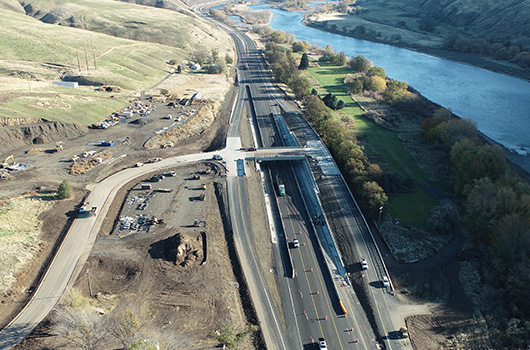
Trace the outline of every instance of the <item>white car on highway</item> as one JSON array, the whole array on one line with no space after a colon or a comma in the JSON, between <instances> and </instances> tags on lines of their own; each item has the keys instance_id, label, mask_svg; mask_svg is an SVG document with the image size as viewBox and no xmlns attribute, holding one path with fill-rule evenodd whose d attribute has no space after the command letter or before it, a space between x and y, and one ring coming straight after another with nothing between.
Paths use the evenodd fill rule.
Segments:
<instances>
[{"instance_id":1,"label":"white car on highway","mask_svg":"<svg viewBox=\"0 0 530 350\"><path fill-rule=\"evenodd\" d=\"M389 280L387 276L383 276L382 279L382 283L384 287L389 287Z\"/></svg>"},{"instance_id":2,"label":"white car on highway","mask_svg":"<svg viewBox=\"0 0 530 350\"><path fill-rule=\"evenodd\" d=\"M367 259L365 258L361 258L360 263L363 270L369 269L368 268Z\"/></svg>"}]
</instances>

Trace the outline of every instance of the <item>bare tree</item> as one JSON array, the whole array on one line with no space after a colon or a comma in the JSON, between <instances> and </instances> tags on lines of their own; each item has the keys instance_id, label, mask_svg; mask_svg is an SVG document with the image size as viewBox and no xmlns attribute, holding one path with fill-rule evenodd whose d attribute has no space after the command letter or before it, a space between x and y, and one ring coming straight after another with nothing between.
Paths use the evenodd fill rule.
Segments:
<instances>
[{"instance_id":1,"label":"bare tree","mask_svg":"<svg viewBox=\"0 0 530 350\"><path fill-rule=\"evenodd\" d=\"M58 309L56 316L56 322L54 330L56 334L67 342L73 348L87 350L92 350L101 349L103 341L108 335L106 328L103 324L101 315L98 315L94 310L86 309L73 311L66 309Z\"/></svg>"},{"instance_id":2,"label":"bare tree","mask_svg":"<svg viewBox=\"0 0 530 350\"><path fill-rule=\"evenodd\" d=\"M140 330L141 326L139 319L135 312L131 310L126 310L124 313L108 315L110 316L107 321L107 328L111 334L120 341L124 349L128 347L132 342L138 338L138 331Z\"/></svg>"}]
</instances>

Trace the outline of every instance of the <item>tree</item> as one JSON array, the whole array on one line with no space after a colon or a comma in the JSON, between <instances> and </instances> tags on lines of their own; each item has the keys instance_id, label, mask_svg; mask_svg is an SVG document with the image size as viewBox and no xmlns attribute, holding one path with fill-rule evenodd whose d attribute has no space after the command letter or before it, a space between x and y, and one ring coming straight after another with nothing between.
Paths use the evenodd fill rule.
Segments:
<instances>
[{"instance_id":1,"label":"tree","mask_svg":"<svg viewBox=\"0 0 530 350\"><path fill-rule=\"evenodd\" d=\"M410 93L408 90L408 85L404 82L392 80L387 84L387 88L383 94L384 99L391 104L395 104L399 102L406 97L410 95Z\"/></svg>"},{"instance_id":2,"label":"tree","mask_svg":"<svg viewBox=\"0 0 530 350\"><path fill-rule=\"evenodd\" d=\"M211 333L210 336L215 339L220 343L226 346L230 350L234 350L238 349L241 343L249 333L256 330L256 326L249 326L245 327L244 331L239 333L235 332L231 323L227 323L221 330Z\"/></svg>"},{"instance_id":3,"label":"tree","mask_svg":"<svg viewBox=\"0 0 530 350\"><path fill-rule=\"evenodd\" d=\"M364 200L367 204L370 212L373 216L378 215L380 208L385 206L388 200L387 196L383 189L374 181L368 181L363 184L361 188L361 195Z\"/></svg>"},{"instance_id":4,"label":"tree","mask_svg":"<svg viewBox=\"0 0 530 350\"><path fill-rule=\"evenodd\" d=\"M206 66L205 69L208 73L213 74L220 74L224 72L226 68L226 64L223 62L222 61Z\"/></svg>"},{"instance_id":5,"label":"tree","mask_svg":"<svg viewBox=\"0 0 530 350\"><path fill-rule=\"evenodd\" d=\"M209 59L211 63L217 63L219 60L219 53L218 49L214 48L210 50L211 51Z\"/></svg>"},{"instance_id":6,"label":"tree","mask_svg":"<svg viewBox=\"0 0 530 350\"><path fill-rule=\"evenodd\" d=\"M383 68L379 66L373 66L367 71L366 75L371 76L378 76L382 78L386 78L386 74Z\"/></svg>"},{"instance_id":7,"label":"tree","mask_svg":"<svg viewBox=\"0 0 530 350\"><path fill-rule=\"evenodd\" d=\"M233 62L233 58L227 53L225 56L225 63L228 64L232 64Z\"/></svg>"},{"instance_id":8,"label":"tree","mask_svg":"<svg viewBox=\"0 0 530 350\"><path fill-rule=\"evenodd\" d=\"M325 104L328 107L334 110L336 110L340 109L344 107L344 102L340 100L338 100L336 96L330 93L328 93L322 100Z\"/></svg>"},{"instance_id":9,"label":"tree","mask_svg":"<svg viewBox=\"0 0 530 350\"><path fill-rule=\"evenodd\" d=\"M298 69L300 70L304 70L308 69L309 65L309 61L307 53L303 53Z\"/></svg>"},{"instance_id":10,"label":"tree","mask_svg":"<svg viewBox=\"0 0 530 350\"><path fill-rule=\"evenodd\" d=\"M458 176L457 191L464 193L469 191L469 187L474 181L484 177L490 178L494 182L504 176L507 168L504 154L501 148L497 146L473 146L467 138L458 142L452 147L451 154L451 162L456 166Z\"/></svg>"},{"instance_id":11,"label":"tree","mask_svg":"<svg viewBox=\"0 0 530 350\"><path fill-rule=\"evenodd\" d=\"M474 140L478 138L479 134L475 122L469 119L459 119L453 119L440 123L436 128L434 132L436 134L432 136L434 136L446 146L451 146L455 143L461 140L466 139Z\"/></svg>"},{"instance_id":12,"label":"tree","mask_svg":"<svg viewBox=\"0 0 530 350\"><path fill-rule=\"evenodd\" d=\"M311 86L310 82L304 77L303 77L299 75L293 79L290 85L290 86L292 90L295 95L296 99L300 100L304 98L305 96L309 94Z\"/></svg>"},{"instance_id":13,"label":"tree","mask_svg":"<svg viewBox=\"0 0 530 350\"><path fill-rule=\"evenodd\" d=\"M431 232L440 235L452 235L460 228L461 224L461 219L457 209L454 207L450 201L444 201L443 203L436 207L431 210L430 216L427 223Z\"/></svg>"},{"instance_id":14,"label":"tree","mask_svg":"<svg viewBox=\"0 0 530 350\"><path fill-rule=\"evenodd\" d=\"M364 56L360 55L355 57L350 60L349 65L350 67L354 72L365 73L371 68L371 63Z\"/></svg>"},{"instance_id":15,"label":"tree","mask_svg":"<svg viewBox=\"0 0 530 350\"><path fill-rule=\"evenodd\" d=\"M59 186L57 191L57 195L59 199L67 199L71 197L72 188L70 183L66 180L63 180L63 181Z\"/></svg>"},{"instance_id":16,"label":"tree","mask_svg":"<svg viewBox=\"0 0 530 350\"><path fill-rule=\"evenodd\" d=\"M182 72L182 68L181 65L178 65L177 68L177 74L180 74Z\"/></svg>"},{"instance_id":17,"label":"tree","mask_svg":"<svg viewBox=\"0 0 530 350\"><path fill-rule=\"evenodd\" d=\"M138 316L131 310L126 310L124 313L115 315L108 321L109 325L108 328L110 333L120 341L124 348L127 348L133 341L136 337L139 330L141 326Z\"/></svg>"},{"instance_id":18,"label":"tree","mask_svg":"<svg viewBox=\"0 0 530 350\"><path fill-rule=\"evenodd\" d=\"M77 311L70 311L67 309L59 309L56 314L56 321L54 327L54 331L58 336L66 341L72 348L86 350L97 350L103 348L102 344L105 338L108 337L107 327L104 326L100 316L92 310L88 309Z\"/></svg>"},{"instance_id":19,"label":"tree","mask_svg":"<svg viewBox=\"0 0 530 350\"><path fill-rule=\"evenodd\" d=\"M348 87L348 91L352 94L360 94L364 91L364 87L363 80L361 79L355 79Z\"/></svg>"},{"instance_id":20,"label":"tree","mask_svg":"<svg viewBox=\"0 0 530 350\"><path fill-rule=\"evenodd\" d=\"M292 51L295 52L304 52L307 50L308 46L308 44L304 42L300 41L296 41L298 42L293 43L292 47Z\"/></svg>"},{"instance_id":21,"label":"tree","mask_svg":"<svg viewBox=\"0 0 530 350\"><path fill-rule=\"evenodd\" d=\"M157 346L157 342L154 342L147 339L140 339L135 341L133 341L128 347L127 345L127 350L156 350L161 349L159 348L161 347Z\"/></svg>"},{"instance_id":22,"label":"tree","mask_svg":"<svg viewBox=\"0 0 530 350\"><path fill-rule=\"evenodd\" d=\"M197 63L202 66L206 63L209 57L209 54L207 50L205 49L200 49L191 53L191 57L190 60L195 63Z\"/></svg>"},{"instance_id":23,"label":"tree","mask_svg":"<svg viewBox=\"0 0 530 350\"><path fill-rule=\"evenodd\" d=\"M379 76L373 76L369 78L369 83L366 87L365 85L365 90L376 91L381 91L385 90L386 86L386 80L383 78Z\"/></svg>"},{"instance_id":24,"label":"tree","mask_svg":"<svg viewBox=\"0 0 530 350\"><path fill-rule=\"evenodd\" d=\"M342 65L346 64L347 58L344 52L340 51L339 53L333 55L331 59L331 63L338 66L344 66Z\"/></svg>"}]
</instances>

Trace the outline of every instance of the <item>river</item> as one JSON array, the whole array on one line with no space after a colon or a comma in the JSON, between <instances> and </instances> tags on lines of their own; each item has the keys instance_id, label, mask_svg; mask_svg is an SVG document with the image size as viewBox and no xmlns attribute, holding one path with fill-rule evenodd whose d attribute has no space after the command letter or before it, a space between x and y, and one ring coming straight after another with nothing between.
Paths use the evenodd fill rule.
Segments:
<instances>
[{"instance_id":1,"label":"river","mask_svg":"<svg viewBox=\"0 0 530 350\"><path fill-rule=\"evenodd\" d=\"M398 47L357 39L320 31L302 24L302 14L298 12L290 12L277 9L269 9L274 15L270 25L274 29L294 33L298 39L323 47L329 43L334 51L343 51L348 57L363 55L375 65L383 67L389 77L406 82L424 96L434 102L450 110L458 116L475 121L479 130L484 134L509 149L530 156L530 82L472 66ZM268 8L260 3L259 9Z\"/></svg>"}]
</instances>

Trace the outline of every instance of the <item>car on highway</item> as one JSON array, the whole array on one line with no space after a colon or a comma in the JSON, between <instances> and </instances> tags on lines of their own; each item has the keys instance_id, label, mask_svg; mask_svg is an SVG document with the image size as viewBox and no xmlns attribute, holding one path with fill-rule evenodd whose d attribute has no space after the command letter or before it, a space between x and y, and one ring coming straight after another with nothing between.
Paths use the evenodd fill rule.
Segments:
<instances>
[{"instance_id":1,"label":"car on highway","mask_svg":"<svg viewBox=\"0 0 530 350\"><path fill-rule=\"evenodd\" d=\"M222 160L223 159L221 155L213 155L213 160Z\"/></svg>"},{"instance_id":2,"label":"car on highway","mask_svg":"<svg viewBox=\"0 0 530 350\"><path fill-rule=\"evenodd\" d=\"M319 349L322 350L327 350L328 348L326 342L324 338L319 338Z\"/></svg>"},{"instance_id":3,"label":"car on highway","mask_svg":"<svg viewBox=\"0 0 530 350\"><path fill-rule=\"evenodd\" d=\"M382 283L384 287L389 287L389 280L387 276L383 276L382 279Z\"/></svg>"},{"instance_id":4,"label":"car on highway","mask_svg":"<svg viewBox=\"0 0 530 350\"><path fill-rule=\"evenodd\" d=\"M366 258L361 258L360 263L363 270L364 270L368 269L368 265L367 260Z\"/></svg>"},{"instance_id":5,"label":"car on highway","mask_svg":"<svg viewBox=\"0 0 530 350\"><path fill-rule=\"evenodd\" d=\"M295 239L293 242L293 247L295 248L299 248L300 246L299 240Z\"/></svg>"},{"instance_id":6,"label":"car on highway","mask_svg":"<svg viewBox=\"0 0 530 350\"><path fill-rule=\"evenodd\" d=\"M251 151L256 151L257 149L253 147L249 148L246 150L250 152Z\"/></svg>"}]
</instances>

